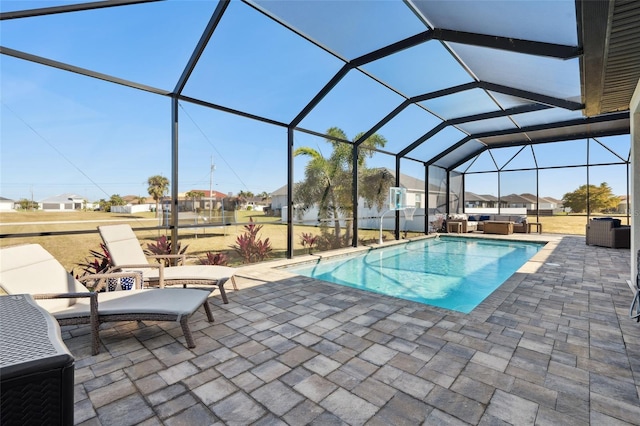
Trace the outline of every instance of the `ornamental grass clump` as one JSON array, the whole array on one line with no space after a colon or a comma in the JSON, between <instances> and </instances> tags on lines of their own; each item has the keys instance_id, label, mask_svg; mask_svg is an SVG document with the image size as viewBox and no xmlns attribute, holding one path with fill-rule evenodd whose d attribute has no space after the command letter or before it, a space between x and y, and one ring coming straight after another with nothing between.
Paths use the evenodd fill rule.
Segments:
<instances>
[{"instance_id":1,"label":"ornamental grass clump","mask_svg":"<svg viewBox=\"0 0 640 426\"><path fill-rule=\"evenodd\" d=\"M101 251L94 250L90 250L90 253L94 258L87 257L82 263L77 264L81 269L83 273L77 275L73 269L69 273L77 279L88 275L101 274L106 273L112 265L110 255L105 245L100 243ZM133 279L129 280L126 278L120 278L118 279L109 279L108 282L109 289L115 289L115 287L118 282L125 281L129 284L133 285ZM95 288L99 283L97 279L92 282L86 282L87 287L91 290ZM104 287L101 291L105 291Z\"/></svg>"},{"instance_id":2,"label":"ornamental grass clump","mask_svg":"<svg viewBox=\"0 0 640 426\"><path fill-rule=\"evenodd\" d=\"M93 274L98 274L106 272L109 267L112 266L110 255L105 245L101 243L100 246L102 251L90 250L90 253L94 258L85 258L84 262L77 264L84 273L80 275L75 274L73 269L70 273L73 276L77 278L81 276Z\"/></svg>"},{"instance_id":3,"label":"ornamental grass clump","mask_svg":"<svg viewBox=\"0 0 640 426\"><path fill-rule=\"evenodd\" d=\"M145 255L150 256L157 255L172 255L172 243L167 237L163 235L154 243L148 243L146 250L144 250ZM167 267L172 266L173 259L166 258L162 259L158 258L160 259L156 259L158 263L164 262L164 266ZM183 254L187 251L188 245L181 249L180 242L177 242L177 254Z\"/></svg>"},{"instance_id":4,"label":"ornamental grass clump","mask_svg":"<svg viewBox=\"0 0 640 426\"><path fill-rule=\"evenodd\" d=\"M220 253L207 252L204 258L199 259L200 264L205 265L214 265L227 266L229 261L228 256L224 253L220 252Z\"/></svg>"},{"instance_id":5,"label":"ornamental grass clump","mask_svg":"<svg viewBox=\"0 0 640 426\"><path fill-rule=\"evenodd\" d=\"M304 249L308 247L308 252L310 255L313 248L317 243L318 241L318 236L311 233L304 233L304 232L301 234L300 241Z\"/></svg>"}]
</instances>

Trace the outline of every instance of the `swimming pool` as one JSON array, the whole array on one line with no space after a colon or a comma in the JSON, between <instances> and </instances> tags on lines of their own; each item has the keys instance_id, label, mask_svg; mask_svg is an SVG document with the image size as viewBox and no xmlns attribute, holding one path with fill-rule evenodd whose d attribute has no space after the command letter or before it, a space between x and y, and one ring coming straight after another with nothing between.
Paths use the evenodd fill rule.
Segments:
<instances>
[{"instance_id":1,"label":"swimming pool","mask_svg":"<svg viewBox=\"0 0 640 426\"><path fill-rule=\"evenodd\" d=\"M375 249L360 255L324 259L312 264L306 264L285 268L290 272L334 283L436 306L465 313L469 313L543 247L544 243L536 243L468 238L440 237L412 242L387 248Z\"/></svg>"}]
</instances>

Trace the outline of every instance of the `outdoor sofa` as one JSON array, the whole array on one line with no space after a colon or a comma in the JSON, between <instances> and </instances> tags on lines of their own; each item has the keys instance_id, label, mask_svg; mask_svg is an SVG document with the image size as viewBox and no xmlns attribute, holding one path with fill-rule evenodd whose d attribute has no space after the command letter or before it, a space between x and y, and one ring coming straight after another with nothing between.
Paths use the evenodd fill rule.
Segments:
<instances>
[{"instance_id":1,"label":"outdoor sofa","mask_svg":"<svg viewBox=\"0 0 640 426\"><path fill-rule=\"evenodd\" d=\"M465 214L450 214L447 218L447 224L450 229L450 224L455 223L461 223L460 232L462 233L466 233L478 230L478 222L475 220L473 220Z\"/></svg>"},{"instance_id":2,"label":"outdoor sofa","mask_svg":"<svg viewBox=\"0 0 640 426\"><path fill-rule=\"evenodd\" d=\"M526 233L530 231L527 225L527 219L526 215L509 215L487 214L488 215L480 214L475 214L473 215L469 215L469 221L477 221L478 225L477 226L477 231L484 231L484 226L485 222L493 221L502 222L513 222L513 233Z\"/></svg>"},{"instance_id":3,"label":"outdoor sofa","mask_svg":"<svg viewBox=\"0 0 640 426\"><path fill-rule=\"evenodd\" d=\"M489 221L504 222L511 222L513 225L513 232L518 233L525 233L529 232L526 215L520 215L474 214L450 214L447 218L447 223L461 223L460 232L465 233L476 231L484 231L484 223Z\"/></svg>"}]
</instances>

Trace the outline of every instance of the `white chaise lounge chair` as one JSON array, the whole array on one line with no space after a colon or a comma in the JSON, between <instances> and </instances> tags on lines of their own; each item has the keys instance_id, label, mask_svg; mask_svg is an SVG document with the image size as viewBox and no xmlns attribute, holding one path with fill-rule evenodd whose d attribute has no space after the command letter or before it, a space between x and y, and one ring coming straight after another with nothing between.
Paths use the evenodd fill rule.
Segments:
<instances>
[{"instance_id":1,"label":"white chaise lounge chair","mask_svg":"<svg viewBox=\"0 0 640 426\"><path fill-rule=\"evenodd\" d=\"M126 224L117 225L107 225L98 227L102 239L110 255L112 264L118 270L139 270L143 272L143 281L148 284L157 285L162 288L166 285L181 285L185 288L189 285L217 285L224 303L229 303L223 284L230 279L236 291L238 289L233 276L236 269L227 266L211 265L182 265L166 267L161 263L150 263L148 258L177 258L184 263L185 255L170 255L146 256L137 237L130 226Z\"/></svg>"},{"instance_id":2,"label":"white chaise lounge chair","mask_svg":"<svg viewBox=\"0 0 640 426\"><path fill-rule=\"evenodd\" d=\"M62 325L91 324L92 340L92 352L95 356L99 351L99 324L103 322L120 321L175 321L180 323L189 349L196 347L187 320L200 306L204 306L209 322L213 322L213 316L208 301L210 291L199 289L141 289L140 273L133 274L136 278L136 289L107 292L96 292L105 285L108 277L131 277L133 272L93 275L82 278L99 282L96 291L90 291L78 280L73 278L55 258L41 246L36 244L0 248L0 287L8 294L29 294Z\"/></svg>"}]
</instances>

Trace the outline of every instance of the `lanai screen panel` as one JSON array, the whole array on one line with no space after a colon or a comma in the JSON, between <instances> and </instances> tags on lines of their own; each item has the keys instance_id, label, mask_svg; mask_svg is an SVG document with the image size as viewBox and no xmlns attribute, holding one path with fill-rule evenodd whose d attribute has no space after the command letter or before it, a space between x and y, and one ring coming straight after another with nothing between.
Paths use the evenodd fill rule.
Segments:
<instances>
[{"instance_id":1,"label":"lanai screen panel","mask_svg":"<svg viewBox=\"0 0 640 426\"><path fill-rule=\"evenodd\" d=\"M483 149L484 145L479 141L474 139L466 142L461 146L452 152L445 155L439 160L438 160L433 164L443 167L445 167L451 164L456 164L471 155Z\"/></svg>"},{"instance_id":2,"label":"lanai screen panel","mask_svg":"<svg viewBox=\"0 0 640 426\"><path fill-rule=\"evenodd\" d=\"M544 52L540 55L479 46L477 35L495 36L577 47L578 42L575 27L575 3L571 1L545 3L543 8L538 2L494 2L490 8L484 3L466 1L444 2L409 1L409 4L431 28L458 31L467 42L441 41L476 81L499 84L499 91L474 89L485 93L501 110L528 105L553 106L549 111L545 110L551 121L560 121L566 116L564 107L572 106L561 101L574 101L576 108L581 98L579 63L577 58L562 58L546 57ZM511 116L457 124L458 128L471 136L517 128L520 124ZM456 114L448 101L454 97L463 98L465 94L450 95L423 103L445 119L467 115L467 110ZM448 156L438 159L438 164L449 168L462 156ZM521 144L529 139L525 136L509 135L502 140ZM558 100L557 105L544 104L545 96ZM484 105L481 100L473 105ZM461 101L460 105L470 105Z\"/></svg>"},{"instance_id":3,"label":"lanai screen panel","mask_svg":"<svg viewBox=\"0 0 640 426\"><path fill-rule=\"evenodd\" d=\"M549 124L582 118L579 57L556 58L536 42L578 48L576 3L571 0L548 2L520 1L477 2L469 1L304 1L230 1L210 39L201 39L215 9L226 3L169 1L145 3L2 21L2 45L150 86L156 86L162 93L143 96L170 95L200 41L207 43L181 95L195 98L208 106L243 116L255 115L256 121L277 121L274 138L269 131L253 139L287 153L284 130L288 125L323 134L331 127L342 128L350 140L372 128L390 140L384 148L390 156L406 151L406 157L448 168L469 161L484 149L583 137L588 133L605 134L628 132L629 120L577 122L560 131ZM193 135L181 132L180 162L186 166L187 138L210 133L194 115ZM171 138L168 125L162 139L150 132L149 140L161 141L165 166L160 171L169 176L171 172L169 161ZM71 2L2 2L1 11L25 7L52 6ZM546 107L543 111L499 115L512 107ZM171 104L163 97L158 128L167 123ZM443 120L451 120L450 124L411 150L406 147L443 125ZM512 46L498 47L490 41L493 36L515 41ZM3 64L3 80L7 74L5 64L23 60L6 57ZM90 64L83 53L99 51ZM233 147L250 153L246 143Z\"/></svg>"},{"instance_id":4,"label":"lanai screen panel","mask_svg":"<svg viewBox=\"0 0 640 426\"><path fill-rule=\"evenodd\" d=\"M366 131L372 127L403 101L402 97L377 82L358 70L351 70L318 104L301 122L302 127L318 132L325 133L330 127L338 127L348 134L353 136ZM375 102L362 100L375 99Z\"/></svg>"},{"instance_id":5,"label":"lanai screen panel","mask_svg":"<svg viewBox=\"0 0 640 426\"><path fill-rule=\"evenodd\" d=\"M332 1L292 1L256 0L258 1L247 1L285 23L293 29L308 37L345 60L350 60L426 30L425 26L403 2Z\"/></svg>"},{"instance_id":6,"label":"lanai screen panel","mask_svg":"<svg viewBox=\"0 0 640 426\"><path fill-rule=\"evenodd\" d=\"M184 95L251 114L283 122L290 122L324 85L344 65L341 60L306 40L244 3L235 1L230 3L205 48L183 90Z\"/></svg>"},{"instance_id":7,"label":"lanai screen panel","mask_svg":"<svg viewBox=\"0 0 640 426\"><path fill-rule=\"evenodd\" d=\"M440 120L425 109L420 107L415 104L412 104L405 108L396 116L391 120L380 128L376 133L386 138L387 143L383 149L394 154L400 151L412 142L421 137L439 124Z\"/></svg>"},{"instance_id":8,"label":"lanai screen panel","mask_svg":"<svg viewBox=\"0 0 640 426\"><path fill-rule=\"evenodd\" d=\"M429 206L428 213L430 222L431 221L435 220L435 214L445 214L447 211L447 173L445 169L434 166L429 166L428 173L429 179L428 183L429 193L428 200Z\"/></svg>"},{"instance_id":9,"label":"lanai screen panel","mask_svg":"<svg viewBox=\"0 0 640 426\"><path fill-rule=\"evenodd\" d=\"M112 7L15 19L3 20L0 26L0 38L2 46L146 85L169 91L173 89L216 6L215 2L189 2L187 7L181 2L169 1L128 5L124 7ZM16 5L20 9L55 6L62 2L2 1L2 12L7 6Z\"/></svg>"},{"instance_id":10,"label":"lanai screen panel","mask_svg":"<svg viewBox=\"0 0 640 426\"><path fill-rule=\"evenodd\" d=\"M580 92L579 62L577 58L564 60L506 51L457 43L448 43L451 48L481 81L491 82L567 100L580 101Z\"/></svg>"},{"instance_id":11,"label":"lanai screen panel","mask_svg":"<svg viewBox=\"0 0 640 426\"><path fill-rule=\"evenodd\" d=\"M395 106L389 97L384 95L374 116L381 120L405 99L416 98L420 106L432 112L441 120L448 120L527 105L543 105L544 98L534 96L539 94L564 100L580 101L580 80L578 60L504 50L479 46L473 38L454 41L439 38L438 30L454 30L463 34L506 37L522 40L577 47L575 4L571 2L554 2L543 7L533 2L500 2L491 8L472 2L423 2L419 1L397 2L310 2L257 1L248 3L347 63L352 60L380 49L388 49L385 53L368 57L358 68L399 96ZM311 109L301 123L302 127L321 132L331 125L346 126L328 122L318 123L318 116L327 116L330 111L335 112L336 121L368 108L374 91L359 92L346 89L345 80L354 78L352 69ZM469 135L517 128L518 124L509 116L455 123L456 128ZM430 144L430 148L416 147L406 156L429 162L435 144L427 138L422 144ZM429 36L395 50L388 47L430 30ZM458 86L486 82L501 85L496 90L470 86L464 90L449 90ZM459 142L459 138L453 137L445 143L438 139L437 145L444 150ZM364 121L348 132L366 131ZM442 158L437 163L446 167L453 165ZM514 143L528 140L517 136ZM351 108L347 115L344 104L349 104ZM400 153L403 148L394 144L394 148ZM565 111L556 105L552 110Z\"/></svg>"},{"instance_id":12,"label":"lanai screen panel","mask_svg":"<svg viewBox=\"0 0 640 426\"><path fill-rule=\"evenodd\" d=\"M468 73L451 55L441 43L434 39L377 60L361 67L366 71L395 88L407 96L416 96L441 90L466 83L470 83L474 80Z\"/></svg>"},{"instance_id":13,"label":"lanai screen panel","mask_svg":"<svg viewBox=\"0 0 640 426\"><path fill-rule=\"evenodd\" d=\"M512 117L515 123L520 127L525 127L541 125L553 123L561 121L565 121L584 118L581 111L572 111L559 108L552 108L544 110L525 113L515 115Z\"/></svg>"},{"instance_id":14,"label":"lanai screen panel","mask_svg":"<svg viewBox=\"0 0 640 426\"><path fill-rule=\"evenodd\" d=\"M435 27L468 32L544 42L572 45L577 45L577 37L575 31L575 3L569 0L546 2L542 8L535 2L492 1L489 8L486 3L471 0L461 1L422 1L410 0L409 3L419 11L429 24Z\"/></svg>"},{"instance_id":15,"label":"lanai screen panel","mask_svg":"<svg viewBox=\"0 0 640 426\"><path fill-rule=\"evenodd\" d=\"M455 171L451 171L449 175L450 186L449 187L450 190L449 195L449 207L448 211L451 213L461 213L464 211L463 196L463 179L464 175Z\"/></svg>"},{"instance_id":16,"label":"lanai screen panel","mask_svg":"<svg viewBox=\"0 0 640 426\"><path fill-rule=\"evenodd\" d=\"M431 111L442 119L447 120L474 115L482 113L498 111L501 109L497 102L484 90L480 89L470 89L472 90L463 91L449 95L435 98L419 103Z\"/></svg>"}]
</instances>

